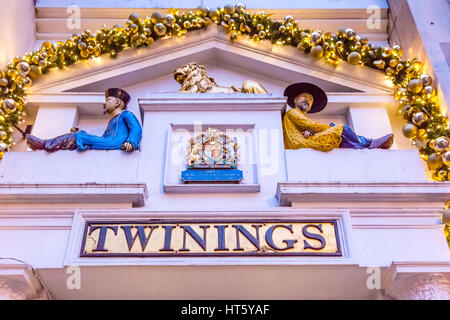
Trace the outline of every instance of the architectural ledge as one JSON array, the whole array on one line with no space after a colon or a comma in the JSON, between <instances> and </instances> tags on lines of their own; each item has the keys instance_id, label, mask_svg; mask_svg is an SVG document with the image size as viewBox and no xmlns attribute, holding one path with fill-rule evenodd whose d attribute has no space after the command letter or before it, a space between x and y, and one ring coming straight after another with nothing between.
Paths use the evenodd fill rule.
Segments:
<instances>
[{"instance_id":1,"label":"architectural ledge","mask_svg":"<svg viewBox=\"0 0 450 320\"><path fill-rule=\"evenodd\" d=\"M390 299L411 300L450 300L450 260L445 261L439 261L403 262L393 262L386 274L382 282L384 298Z\"/></svg>"},{"instance_id":2,"label":"architectural ledge","mask_svg":"<svg viewBox=\"0 0 450 320\"><path fill-rule=\"evenodd\" d=\"M13 259L4 259L0 265L0 300L46 300L50 299L49 293L47 291L43 286L36 274L30 266Z\"/></svg>"},{"instance_id":3,"label":"architectural ledge","mask_svg":"<svg viewBox=\"0 0 450 320\"><path fill-rule=\"evenodd\" d=\"M338 182L330 183L323 182L313 183L291 182L278 182L276 196L279 201L281 206L291 206L291 204L296 202L300 203L304 202L309 203L353 203L376 202L392 203L399 202L411 203L432 202L447 203L450 199L450 182L422 182L388 183L381 182L363 183L359 182L349 183L342 183Z\"/></svg>"},{"instance_id":4,"label":"architectural ledge","mask_svg":"<svg viewBox=\"0 0 450 320\"><path fill-rule=\"evenodd\" d=\"M141 112L178 112L201 111L281 111L286 101L285 97L268 94L232 93L188 93L172 92L174 93L152 94L145 98L139 99L139 103Z\"/></svg>"},{"instance_id":5,"label":"architectural ledge","mask_svg":"<svg viewBox=\"0 0 450 320\"><path fill-rule=\"evenodd\" d=\"M83 184L58 183L50 184L10 184L0 183L0 203L41 203L45 204L52 203L96 203L133 204L134 207L143 207L148 196L146 184L142 183L100 184L87 183Z\"/></svg>"}]
</instances>

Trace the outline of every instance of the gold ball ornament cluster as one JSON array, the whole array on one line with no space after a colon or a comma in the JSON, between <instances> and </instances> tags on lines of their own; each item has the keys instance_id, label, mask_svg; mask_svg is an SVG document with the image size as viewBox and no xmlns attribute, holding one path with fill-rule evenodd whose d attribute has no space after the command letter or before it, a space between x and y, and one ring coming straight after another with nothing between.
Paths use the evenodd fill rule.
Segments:
<instances>
[{"instance_id":1,"label":"gold ball ornament cluster","mask_svg":"<svg viewBox=\"0 0 450 320\"><path fill-rule=\"evenodd\" d=\"M24 114L22 110L25 103L25 90L32 85L32 81L56 68L62 69L79 61L107 55L114 59L121 51L131 48L148 47L160 38L167 37L179 37L189 32L205 28L214 23L224 29L230 36L230 40L235 41L242 37L258 42L268 39L274 45L286 45L295 47L316 59L324 59L331 64L337 66L344 60L350 64L369 67L385 73L392 81L395 86L394 96L399 102L399 112L406 121L403 132L419 150L421 155L435 171L433 176L436 180L443 181L449 180L449 149L446 143L450 134L447 116L441 112L431 76L422 72L422 62L415 60L402 60L403 51L399 46L387 47L377 47L369 43L367 38L360 36L353 28L340 28L336 34L315 29L302 28L292 15L287 15L280 21L273 20L264 12L248 13L243 2L235 5L227 4L223 8L211 9L203 6L192 12L180 13L174 9L166 14L157 11L144 18L135 13L130 15L123 26L117 25L110 27L104 26L95 32L86 30L80 34L73 34L68 40L52 43L46 40L39 49L16 58L0 74L0 129L6 137L1 140L8 148L12 145L11 133L13 127L23 120Z\"/></svg>"}]
</instances>

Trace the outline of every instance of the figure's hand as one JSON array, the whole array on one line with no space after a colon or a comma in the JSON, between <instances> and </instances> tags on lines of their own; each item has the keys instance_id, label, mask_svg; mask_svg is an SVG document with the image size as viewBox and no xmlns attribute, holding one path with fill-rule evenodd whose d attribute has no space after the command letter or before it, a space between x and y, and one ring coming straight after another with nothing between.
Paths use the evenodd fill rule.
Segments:
<instances>
[{"instance_id":1,"label":"figure's hand","mask_svg":"<svg viewBox=\"0 0 450 320\"><path fill-rule=\"evenodd\" d=\"M133 149L134 149L132 144L128 142L124 142L121 147L122 150L129 152L133 151Z\"/></svg>"},{"instance_id":2,"label":"figure's hand","mask_svg":"<svg viewBox=\"0 0 450 320\"><path fill-rule=\"evenodd\" d=\"M314 135L314 132L310 130L306 130L302 132L303 136L306 138L310 137Z\"/></svg>"}]
</instances>

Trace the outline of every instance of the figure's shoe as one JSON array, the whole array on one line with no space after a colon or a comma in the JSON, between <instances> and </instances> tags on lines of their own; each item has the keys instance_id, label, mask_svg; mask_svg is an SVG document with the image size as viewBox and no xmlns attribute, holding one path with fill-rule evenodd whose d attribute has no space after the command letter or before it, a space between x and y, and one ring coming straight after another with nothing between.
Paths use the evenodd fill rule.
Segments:
<instances>
[{"instance_id":1,"label":"figure's shoe","mask_svg":"<svg viewBox=\"0 0 450 320\"><path fill-rule=\"evenodd\" d=\"M392 146L394 139L393 141L394 136L393 134L389 134L385 136L377 139L374 139L370 144L368 148L371 149L379 148L382 149L388 149Z\"/></svg>"},{"instance_id":2,"label":"figure's shoe","mask_svg":"<svg viewBox=\"0 0 450 320\"><path fill-rule=\"evenodd\" d=\"M44 150L45 148L45 141L34 136L29 134L26 135L26 140L28 147L29 147L33 150Z\"/></svg>"}]
</instances>

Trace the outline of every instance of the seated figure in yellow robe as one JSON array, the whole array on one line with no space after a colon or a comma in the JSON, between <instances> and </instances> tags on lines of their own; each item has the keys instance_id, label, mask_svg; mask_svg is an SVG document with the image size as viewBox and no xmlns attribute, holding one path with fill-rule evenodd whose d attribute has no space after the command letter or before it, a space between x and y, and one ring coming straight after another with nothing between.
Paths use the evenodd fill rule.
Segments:
<instances>
[{"instance_id":1,"label":"seated figure in yellow robe","mask_svg":"<svg viewBox=\"0 0 450 320\"><path fill-rule=\"evenodd\" d=\"M319 122L309 119L306 114L319 112L324 109L327 104L327 98L326 94L323 90L311 83L297 83L287 87L285 91L284 95L288 97L287 103L291 108L283 117L283 125L285 149L291 149L310 148L315 150L328 152L335 148L347 148L360 149L367 148L372 149L377 148L388 149L392 146L393 140L393 134L389 134L383 137L376 139L369 139L362 136L358 136L349 126L345 125L323 124Z\"/></svg>"}]
</instances>

